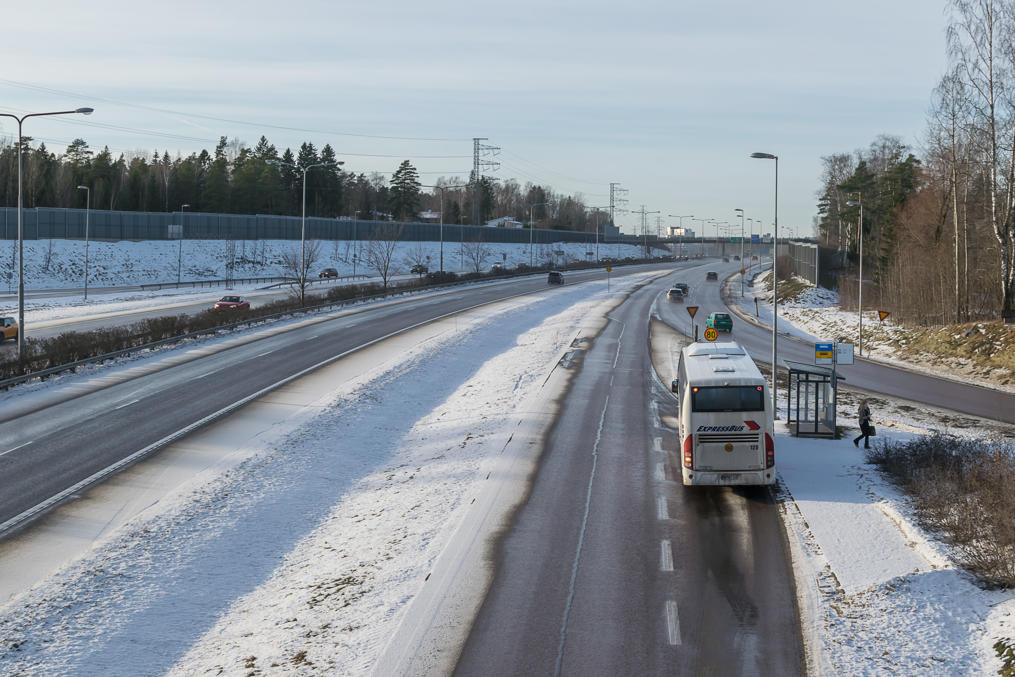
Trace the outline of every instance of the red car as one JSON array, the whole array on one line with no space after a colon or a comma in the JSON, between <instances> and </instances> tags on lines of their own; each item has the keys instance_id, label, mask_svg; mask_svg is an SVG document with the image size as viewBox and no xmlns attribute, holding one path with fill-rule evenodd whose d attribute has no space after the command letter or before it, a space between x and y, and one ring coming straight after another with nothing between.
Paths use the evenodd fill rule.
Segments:
<instances>
[{"instance_id":1,"label":"red car","mask_svg":"<svg viewBox=\"0 0 1015 677\"><path fill-rule=\"evenodd\" d=\"M214 304L214 309L239 309L246 310L250 308L250 302L239 296L224 296Z\"/></svg>"}]
</instances>

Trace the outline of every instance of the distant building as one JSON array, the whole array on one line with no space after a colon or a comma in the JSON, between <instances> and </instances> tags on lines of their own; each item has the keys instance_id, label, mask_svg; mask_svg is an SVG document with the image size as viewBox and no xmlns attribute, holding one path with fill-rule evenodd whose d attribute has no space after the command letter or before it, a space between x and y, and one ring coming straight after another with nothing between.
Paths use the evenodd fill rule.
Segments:
<instances>
[{"instance_id":1,"label":"distant building","mask_svg":"<svg viewBox=\"0 0 1015 677\"><path fill-rule=\"evenodd\" d=\"M487 222L485 226L492 227L515 228L519 229L523 227L523 223L514 219L513 217L501 217Z\"/></svg>"},{"instance_id":2,"label":"distant building","mask_svg":"<svg viewBox=\"0 0 1015 677\"><path fill-rule=\"evenodd\" d=\"M695 236L693 229L686 228L682 227L672 227L672 226L668 228L670 238L671 237L677 237L694 238Z\"/></svg>"},{"instance_id":3,"label":"distant building","mask_svg":"<svg viewBox=\"0 0 1015 677\"><path fill-rule=\"evenodd\" d=\"M604 224L602 228L602 233L604 238L618 238L620 234L620 228L614 225Z\"/></svg>"}]
</instances>

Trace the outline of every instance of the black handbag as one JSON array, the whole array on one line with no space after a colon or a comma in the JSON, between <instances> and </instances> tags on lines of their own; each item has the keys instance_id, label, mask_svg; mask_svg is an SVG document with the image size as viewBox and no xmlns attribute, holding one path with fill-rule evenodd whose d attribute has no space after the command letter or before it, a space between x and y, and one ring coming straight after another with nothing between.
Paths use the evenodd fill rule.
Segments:
<instances>
[{"instance_id":1,"label":"black handbag","mask_svg":"<svg viewBox=\"0 0 1015 677\"><path fill-rule=\"evenodd\" d=\"M869 423L868 428L868 435L871 436L876 436L876 429L874 425Z\"/></svg>"}]
</instances>

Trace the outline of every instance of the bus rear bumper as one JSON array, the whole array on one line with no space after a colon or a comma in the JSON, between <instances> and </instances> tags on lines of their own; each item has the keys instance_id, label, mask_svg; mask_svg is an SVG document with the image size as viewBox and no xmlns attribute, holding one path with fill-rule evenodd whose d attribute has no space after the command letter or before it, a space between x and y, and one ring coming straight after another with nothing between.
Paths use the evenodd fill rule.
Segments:
<instances>
[{"instance_id":1,"label":"bus rear bumper","mask_svg":"<svg viewBox=\"0 0 1015 677\"><path fill-rule=\"evenodd\" d=\"M770 485L776 482L775 468L770 468L763 471L690 471L684 470L683 485L733 486L746 485Z\"/></svg>"}]
</instances>

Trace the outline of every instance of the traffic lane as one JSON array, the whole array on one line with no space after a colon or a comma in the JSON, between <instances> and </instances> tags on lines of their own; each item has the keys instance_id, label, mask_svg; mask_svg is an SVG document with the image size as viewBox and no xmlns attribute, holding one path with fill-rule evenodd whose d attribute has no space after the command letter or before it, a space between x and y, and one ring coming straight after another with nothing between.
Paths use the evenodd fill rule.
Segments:
<instances>
[{"instance_id":1,"label":"traffic lane","mask_svg":"<svg viewBox=\"0 0 1015 677\"><path fill-rule=\"evenodd\" d=\"M5 421L0 428L0 470L4 476L0 510L1 523L178 431L297 372L396 331L459 310L525 293L519 286L485 285L458 289L444 296L409 300L318 323L272 338L261 348L249 345L155 373L109 387L58 403L39 411ZM153 393L131 401L130 391L149 386ZM125 402L123 407L107 410L110 402ZM174 369L176 378L166 379L166 374ZM271 356L253 354L276 350ZM545 283L530 288L545 290Z\"/></svg>"},{"instance_id":2,"label":"traffic lane","mask_svg":"<svg viewBox=\"0 0 1015 677\"><path fill-rule=\"evenodd\" d=\"M599 427L613 393L610 384L617 347L624 325L612 321L593 341L563 401L561 412L548 434L529 497L510 522L496 549L497 572L456 665L455 675L508 675L555 674L558 661L563 661L562 631L569 642L583 645L590 619L582 623L581 613L566 614L571 600L572 578L579 569L585 575L589 567L589 551L604 548L606 544L586 542L582 525L604 519L622 519L628 528L606 529L615 557L633 556L624 576L618 576L609 585L620 588L607 606L617 605L607 618L599 618L596 656L614 667L624 624L632 620L631 609L624 609L624 600L642 600L636 572L645 568L638 557L646 526L643 520L630 518L632 510L625 492L623 503L611 505L597 493L603 485L618 482L614 463L606 462L606 455L624 456L629 444L634 456L645 441L644 427L632 424L625 445L600 444L600 436L609 429ZM574 650L568 647L564 674L582 674L575 670ZM644 604L638 603L633 618L639 618ZM630 668L611 674L636 674ZM576 588L574 598L585 595ZM589 498L590 482L595 494ZM580 546L584 548L576 566ZM594 528L599 538L602 530Z\"/></svg>"},{"instance_id":3,"label":"traffic lane","mask_svg":"<svg viewBox=\"0 0 1015 677\"><path fill-rule=\"evenodd\" d=\"M610 314L613 321L596 340L569 392L551 432L527 502L519 511L497 548L497 573L461 655L455 674L555 674L584 675L706 673L715 668L729 668L734 674L753 674L756 666L775 674L801 674L800 648L789 561L777 508L769 501L757 512L745 503L752 497L734 497L734 507L692 502L679 483L675 435L661 423L660 410L676 409L671 395L650 376L652 367L645 353L648 309L668 281L648 286ZM779 648L759 659L759 642L770 642ZM745 549L744 533L758 543Z\"/></svg>"}]
</instances>

